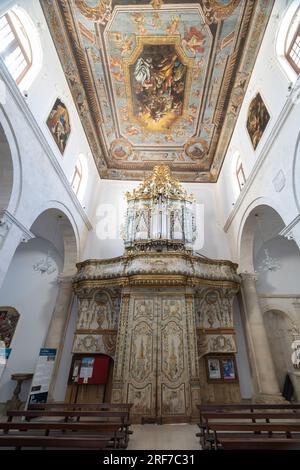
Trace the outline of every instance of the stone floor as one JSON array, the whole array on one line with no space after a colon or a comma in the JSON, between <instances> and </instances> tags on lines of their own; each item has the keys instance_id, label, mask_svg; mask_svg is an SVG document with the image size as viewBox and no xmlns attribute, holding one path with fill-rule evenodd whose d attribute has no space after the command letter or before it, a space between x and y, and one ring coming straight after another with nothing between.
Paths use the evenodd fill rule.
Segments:
<instances>
[{"instance_id":1,"label":"stone floor","mask_svg":"<svg viewBox=\"0 0 300 470\"><path fill-rule=\"evenodd\" d=\"M166 425L147 424L143 425L132 425L131 428L133 433L130 438L128 450L200 450L199 437L198 439L195 435L199 430L196 425L186 424L172 424Z\"/></svg>"}]
</instances>

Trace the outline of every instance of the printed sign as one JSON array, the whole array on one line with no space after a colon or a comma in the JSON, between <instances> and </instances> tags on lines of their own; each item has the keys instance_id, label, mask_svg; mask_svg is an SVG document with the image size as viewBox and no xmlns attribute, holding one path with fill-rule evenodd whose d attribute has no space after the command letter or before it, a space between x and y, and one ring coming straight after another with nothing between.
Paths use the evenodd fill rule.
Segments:
<instances>
[{"instance_id":1,"label":"printed sign","mask_svg":"<svg viewBox=\"0 0 300 470\"><path fill-rule=\"evenodd\" d=\"M57 349L42 348L41 350L33 379L30 393L28 403L46 403L48 395L49 387L56 356Z\"/></svg>"}]
</instances>

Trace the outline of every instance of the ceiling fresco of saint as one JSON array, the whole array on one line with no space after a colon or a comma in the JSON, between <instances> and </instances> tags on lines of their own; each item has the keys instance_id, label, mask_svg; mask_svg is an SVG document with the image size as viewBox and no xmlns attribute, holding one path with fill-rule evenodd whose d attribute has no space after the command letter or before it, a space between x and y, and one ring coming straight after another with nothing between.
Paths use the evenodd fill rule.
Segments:
<instances>
[{"instance_id":1,"label":"ceiling fresco of saint","mask_svg":"<svg viewBox=\"0 0 300 470\"><path fill-rule=\"evenodd\" d=\"M145 173L160 163L167 163L180 181L201 182L216 182L218 177L273 5L273 0L231 0L173 1L153 0L149 1L101 0L40 0L99 172L101 178L120 179L144 179Z\"/></svg>"}]
</instances>

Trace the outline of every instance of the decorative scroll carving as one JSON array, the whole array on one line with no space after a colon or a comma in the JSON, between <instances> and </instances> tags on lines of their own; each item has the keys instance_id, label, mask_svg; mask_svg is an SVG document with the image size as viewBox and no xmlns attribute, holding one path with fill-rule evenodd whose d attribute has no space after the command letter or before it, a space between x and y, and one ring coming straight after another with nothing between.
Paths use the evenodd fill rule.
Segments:
<instances>
[{"instance_id":1,"label":"decorative scroll carving","mask_svg":"<svg viewBox=\"0 0 300 470\"><path fill-rule=\"evenodd\" d=\"M120 304L120 296L112 298L109 292L100 290L95 292L93 298L89 299L84 298L79 300L79 312L77 325L77 329L116 329L117 327Z\"/></svg>"},{"instance_id":2,"label":"decorative scroll carving","mask_svg":"<svg viewBox=\"0 0 300 470\"><path fill-rule=\"evenodd\" d=\"M184 363L183 340L183 334L182 330L174 321L170 321L162 331L162 371L170 381L174 382L178 380L182 374L184 369Z\"/></svg>"},{"instance_id":3,"label":"decorative scroll carving","mask_svg":"<svg viewBox=\"0 0 300 470\"><path fill-rule=\"evenodd\" d=\"M184 200L194 202L194 196L188 194L183 188L178 179L171 175L170 166L162 164L154 167L153 173L140 184L139 187L131 192L126 192L127 201L141 199L153 199L159 196L162 196L168 199Z\"/></svg>"},{"instance_id":4,"label":"decorative scroll carving","mask_svg":"<svg viewBox=\"0 0 300 470\"><path fill-rule=\"evenodd\" d=\"M240 0L232 0L228 3L224 4L218 0L203 0L203 10L208 24L220 22L233 13L233 12L240 2Z\"/></svg>"},{"instance_id":5,"label":"decorative scroll carving","mask_svg":"<svg viewBox=\"0 0 300 470\"><path fill-rule=\"evenodd\" d=\"M163 402L162 409L163 413L167 415L169 414L174 415L181 414L185 414L186 409L185 396L186 398L185 391L185 386L183 383L179 388L175 389L170 388L164 384L162 386L162 404Z\"/></svg>"},{"instance_id":6,"label":"decorative scroll carving","mask_svg":"<svg viewBox=\"0 0 300 470\"><path fill-rule=\"evenodd\" d=\"M132 413L134 414L149 415L151 412L151 406L152 388L152 384L148 384L146 387L139 389L135 387L130 383L128 386L128 403L133 403Z\"/></svg>"},{"instance_id":7,"label":"decorative scroll carving","mask_svg":"<svg viewBox=\"0 0 300 470\"><path fill-rule=\"evenodd\" d=\"M145 323L141 321L135 328L132 335L131 356L130 372L132 379L138 382L143 382L149 375L152 371L152 350L153 332L151 328Z\"/></svg>"},{"instance_id":8,"label":"decorative scroll carving","mask_svg":"<svg viewBox=\"0 0 300 470\"><path fill-rule=\"evenodd\" d=\"M173 299L171 300L167 299L163 299L163 303L162 318L163 320L170 319L176 319L181 320L182 316L182 309L181 300Z\"/></svg>"},{"instance_id":9,"label":"decorative scroll carving","mask_svg":"<svg viewBox=\"0 0 300 470\"><path fill-rule=\"evenodd\" d=\"M232 305L234 296L236 292L235 290L225 289L205 289L196 293L195 300L196 324L199 328L213 329L211 328L233 328L233 322Z\"/></svg>"},{"instance_id":10,"label":"decorative scroll carving","mask_svg":"<svg viewBox=\"0 0 300 470\"><path fill-rule=\"evenodd\" d=\"M153 320L153 314L154 316L153 309L153 300L151 299L135 299L134 312L134 320L138 320L144 318L144 317Z\"/></svg>"},{"instance_id":11,"label":"decorative scroll carving","mask_svg":"<svg viewBox=\"0 0 300 470\"><path fill-rule=\"evenodd\" d=\"M77 7L82 14L83 15L90 20L97 22L104 25L111 18L112 8L112 0L99 0L97 5L94 7L88 6L84 0L74 0Z\"/></svg>"},{"instance_id":12,"label":"decorative scroll carving","mask_svg":"<svg viewBox=\"0 0 300 470\"><path fill-rule=\"evenodd\" d=\"M112 357L115 355L116 339L117 338L116 334L110 335L102 335L88 334L84 335L80 334L76 334L74 341L73 348L73 353L99 353L106 354Z\"/></svg>"}]
</instances>

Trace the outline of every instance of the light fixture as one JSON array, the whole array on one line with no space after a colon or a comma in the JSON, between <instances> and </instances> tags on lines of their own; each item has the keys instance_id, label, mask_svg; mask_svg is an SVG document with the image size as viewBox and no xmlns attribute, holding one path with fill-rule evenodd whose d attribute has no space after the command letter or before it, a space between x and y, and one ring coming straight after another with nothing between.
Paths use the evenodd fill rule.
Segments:
<instances>
[{"instance_id":1,"label":"light fixture","mask_svg":"<svg viewBox=\"0 0 300 470\"><path fill-rule=\"evenodd\" d=\"M45 258L43 258L35 264L33 265L33 269L43 275L44 274L46 273L48 275L52 274L57 271L57 268L54 262L52 257L50 255L50 250L48 250ZM55 247L55 242L56 240L59 222L59 221L62 217L63 216L59 215L56 220L54 231L54 234L52 238L52 243Z\"/></svg>"},{"instance_id":2,"label":"light fixture","mask_svg":"<svg viewBox=\"0 0 300 470\"><path fill-rule=\"evenodd\" d=\"M260 266L258 266L258 271L263 272L269 272L267 271L273 272L277 271L281 266L277 259L270 256L270 254L268 248L264 248L264 252L265 254ZM262 240L262 247L265 243L265 241L263 235L260 219L258 214L255 214L257 224L259 233Z\"/></svg>"}]
</instances>

